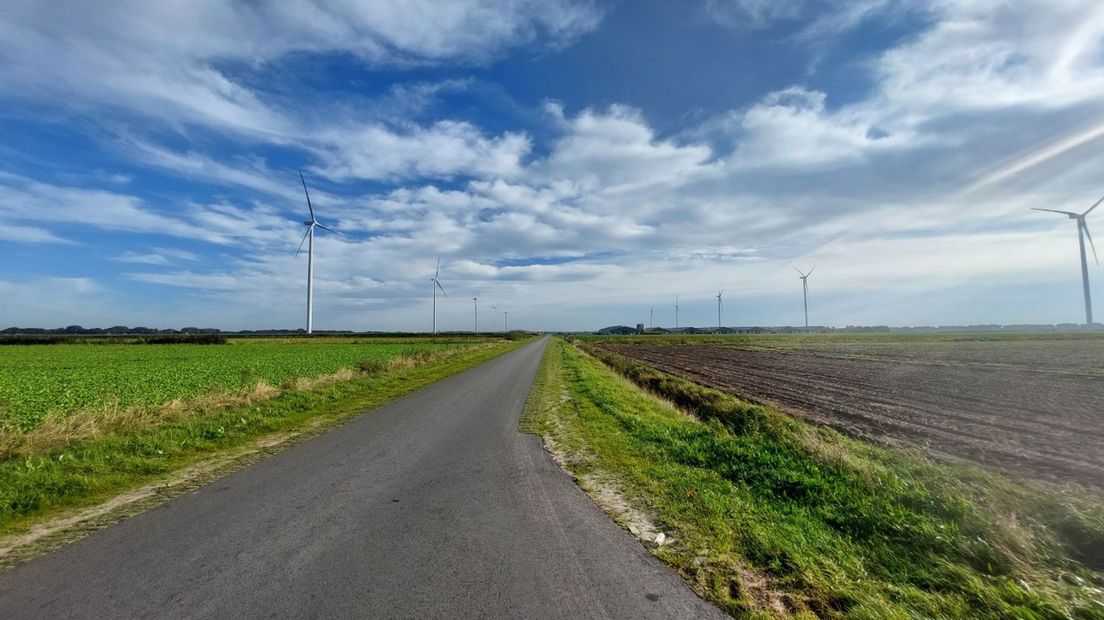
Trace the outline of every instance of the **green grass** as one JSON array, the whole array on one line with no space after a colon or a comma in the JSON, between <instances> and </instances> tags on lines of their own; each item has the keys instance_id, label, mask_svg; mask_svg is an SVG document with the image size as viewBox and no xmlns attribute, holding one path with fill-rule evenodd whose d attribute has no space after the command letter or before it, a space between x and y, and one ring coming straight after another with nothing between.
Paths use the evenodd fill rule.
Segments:
<instances>
[{"instance_id":1,"label":"green grass","mask_svg":"<svg viewBox=\"0 0 1104 620\"><path fill-rule=\"evenodd\" d=\"M65 511L95 504L122 491L159 479L200 460L241 448L260 437L331 425L481 363L519 346L521 342L501 342L491 345L471 348L411 367L402 366L389 370L375 368L350 380L326 383L305 390L287 390L274 397L246 406L231 407L175 419L155 427L133 432L124 430L24 458L0 461L0 533L20 532L39 521Z\"/></svg>"},{"instance_id":2,"label":"green grass","mask_svg":"<svg viewBox=\"0 0 1104 620\"><path fill-rule=\"evenodd\" d=\"M289 379L324 375L368 361L385 361L412 351L435 351L462 348L473 340L451 340L441 341L350 338L320 340L294 339L245 340L223 345L176 344L172 345L80 344L61 346L9 346L0 348L0 425L28 431L47 416L103 407L156 406L175 399L186 399L213 391L234 391L249 388L262 381L275 386Z\"/></svg>"},{"instance_id":3,"label":"green grass","mask_svg":"<svg viewBox=\"0 0 1104 620\"><path fill-rule=\"evenodd\" d=\"M1019 485L976 468L937 464L917 454L871 446L663 373L612 354L596 351L606 364L559 340L553 342L526 412L526 428L553 435L558 445L582 457L567 460L580 476L595 468L619 480L630 498L645 508L676 541L655 551L706 596L737 616L802 616L865 618L1104 618L1104 512L1098 498L1067 497Z\"/></svg>"}]
</instances>

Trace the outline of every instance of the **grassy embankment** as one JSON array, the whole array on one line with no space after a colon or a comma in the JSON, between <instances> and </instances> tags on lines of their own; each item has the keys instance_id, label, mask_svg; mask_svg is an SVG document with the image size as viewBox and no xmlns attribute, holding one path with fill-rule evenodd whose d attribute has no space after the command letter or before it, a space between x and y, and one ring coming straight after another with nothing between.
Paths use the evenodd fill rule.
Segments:
<instances>
[{"instance_id":1,"label":"grassy embankment","mask_svg":"<svg viewBox=\"0 0 1104 620\"><path fill-rule=\"evenodd\" d=\"M610 353L594 350L601 361L558 339L549 346L523 422L525 429L545 435L565 455L564 466L579 479L593 479L596 473L617 484L630 503L643 510L673 541L654 549L700 593L734 615L754 617L945 618L978 617L1031 618L1104 618L1104 510L1098 498L1068 497L1022 486L976 468L935 463L918 454L875 447L655 370Z\"/></svg>"},{"instance_id":2,"label":"grassy embankment","mask_svg":"<svg viewBox=\"0 0 1104 620\"><path fill-rule=\"evenodd\" d=\"M0 461L0 534L13 535L49 518L102 502L124 491L165 478L192 465L240 450L264 438L280 436L280 444L287 445L289 436L314 433L516 348L523 342L503 340L435 350L415 348L381 357L369 356L358 365L308 379L291 377L275 386L262 382L237 391L218 391L155 406L101 407L45 417L28 430L8 425L0 433L4 456Z\"/></svg>"}]
</instances>

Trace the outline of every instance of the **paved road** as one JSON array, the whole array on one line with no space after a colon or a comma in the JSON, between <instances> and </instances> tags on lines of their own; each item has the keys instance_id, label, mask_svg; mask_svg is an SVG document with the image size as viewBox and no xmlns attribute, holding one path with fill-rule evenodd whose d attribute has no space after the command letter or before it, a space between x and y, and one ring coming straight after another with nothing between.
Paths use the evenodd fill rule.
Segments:
<instances>
[{"instance_id":1,"label":"paved road","mask_svg":"<svg viewBox=\"0 0 1104 620\"><path fill-rule=\"evenodd\" d=\"M597 509L541 448L538 438L516 432L517 421L544 348L542 340L396 402L213 483L0 576L0 618L287 617L499 617L562 618L723 617L719 611L698 599L679 579Z\"/></svg>"}]
</instances>

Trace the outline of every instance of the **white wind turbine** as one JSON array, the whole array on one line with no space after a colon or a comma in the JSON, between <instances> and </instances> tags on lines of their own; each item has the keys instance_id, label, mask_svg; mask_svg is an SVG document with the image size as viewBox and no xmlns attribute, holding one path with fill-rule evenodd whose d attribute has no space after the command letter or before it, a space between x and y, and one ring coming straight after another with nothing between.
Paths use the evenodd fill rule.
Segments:
<instances>
[{"instance_id":1,"label":"white wind turbine","mask_svg":"<svg viewBox=\"0 0 1104 620\"><path fill-rule=\"evenodd\" d=\"M492 305L492 333L497 333L497 310L496 305Z\"/></svg>"},{"instance_id":2,"label":"white wind turbine","mask_svg":"<svg viewBox=\"0 0 1104 620\"><path fill-rule=\"evenodd\" d=\"M474 334L478 335L478 294L477 291L474 297L472 298L474 306Z\"/></svg>"},{"instance_id":3,"label":"white wind turbine","mask_svg":"<svg viewBox=\"0 0 1104 620\"><path fill-rule=\"evenodd\" d=\"M320 228L338 234L342 234L319 223L315 214L301 169L300 175L311 219L302 223L308 227L296 253L297 257L300 253L304 243L307 243L308 249L307 307L307 319L306 334L312 334L313 328L313 256L314 234L315 228Z\"/></svg>"},{"instance_id":4,"label":"white wind turbine","mask_svg":"<svg viewBox=\"0 0 1104 620\"><path fill-rule=\"evenodd\" d=\"M1079 242L1085 311L1087 325L1093 325L1091 298L1085 242L1086 237L1092 249L1095 262L1099 265L1094 244L1086 222L1086 217L1104 201L1103 197L1082 213L1041 208L1032 208L1036 210L1057 213L1066 215L1077 222Z\"/></svg>"},{"instance_id":5,"label":"white wind turbine","mask_svg":"<svg viewBox=\"0 0 1104 620\"><path fill-rule=\"evenodd\" d=\"M440 261L440 257L438 256L437 261L437 265L434 276L431 278L433 294L433 314L432 333L437 334L436 321L436 293L438 288L445 297L448 297L439 281Z\"/></svg>"},{"instance_id":6,"label":"white wind turbine","mask_svg":"<svg viewBox=\"0 0 1104 620\"><path fill-rule=\"evenodd\" d=\"M805 329L809 327L808 318L808 309L807 300L808 288L807 279L815 269L815 265L808 273L803 272L795 267L794 268L800 275L799 277L802 281L804 305Z\"/></svg>"},{"instance_id":7,"label":"white wind turbine","mask_svg":"<svg viewBox=\"0 0 1104 620\"><path fill-rule=\"evenodd\" d=\"M722 300L723 290L719 290L716 296L718 305L718 331L722 330L722 312L723 304Z\"/></svg>"}]
</instances>

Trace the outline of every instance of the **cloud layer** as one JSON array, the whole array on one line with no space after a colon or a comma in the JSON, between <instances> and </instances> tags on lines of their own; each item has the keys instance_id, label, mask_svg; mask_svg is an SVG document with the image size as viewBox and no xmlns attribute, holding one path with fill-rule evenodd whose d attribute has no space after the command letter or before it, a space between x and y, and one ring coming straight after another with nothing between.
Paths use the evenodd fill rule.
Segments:
<instances>
[{"instance_id":1,"label":"cloud layer","mask_svg":"<svg viewBox=\"0 0 1104 620\"><path fill-rule=\"evenodd\" d=\"M1086 207L1097 199L1104 125L1104 7L1089 1L995 3L964 0L900 3L705 1L701 13L730 29L769 29L811 14L810 27L778 43L804 49L840 44L871 16L923 15L915 32L868 54L859 67L865 87L841 92L798 73L790 86L761 93L753 104L701 119L656 122L647 110L609 101L571 110L555 100L515 101L521 116L483 123L442 103L455 92L476 100L484 96L467 74L511 56L553 54L585 36L602 36L605 10L588 2L417 2L394 5L303 1L272 5L209 3L115 3L97 12L60 3L10 3L0 16L0 78L14 87L3 96L34 122L79 126L107 151L140 172L115 184L77 182L52 174L0 169L0 242L14 248L51 247L71 257L111 239L106 268L96 279L73 267L32 268L27 276L0 273L3 285L29 299L50 284L85 301L66 305L53 296L8 310L1 323L97 322L115 310L120 322L290 328L300 324L304 263L292 255L303 229L296 166L310 175L321 218L346 234L318 238L317 325L322 328L423 329L428 322L429 275L439 254L450 298L441 311L444 326L468 328L472 295L511 313L514 326L567 329L636 322L654 305L667 324L675 293L683 298L684 322L713 323L711 295L725 288L729 324L796 324L800 289L790 266L819 266L813 279L814 323L1054 322L1079 320L1073 227L1026 210L1029 206ZM348 64L379 78L431 70L441 79L395 85L369 96L310 90L308 102L272 84L285 72L303 84L312 61ZM153 290L175 302L136 307L126 302Z\"/></svg>"}]
</instances>

